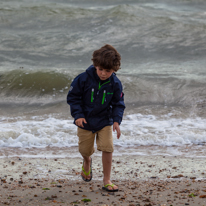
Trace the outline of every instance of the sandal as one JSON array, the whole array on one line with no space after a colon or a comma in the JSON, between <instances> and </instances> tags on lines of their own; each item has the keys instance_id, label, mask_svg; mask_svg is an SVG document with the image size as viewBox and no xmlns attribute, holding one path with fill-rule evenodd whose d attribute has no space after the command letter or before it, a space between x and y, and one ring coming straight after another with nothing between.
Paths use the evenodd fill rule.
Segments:
<instances>
[{"instance_id":1,"label":"sandal","mask_svg":"<svg viewBox=\"0 0 206 206\"><path fill-rule=\"evenodd\" d=\"M87 176L90 175L90 179L86 179L85 177L81 175L83 180L87 182L91 181L92 179L92 159L91 157L90 169L88 173L86 172L83 166L84 166L84 159L83 162L82 169L83 173Z\"/></svg>"},{"instance_id":2,"label":"sandal","mask_svg":"<svg viewBox=\"0 0 206 206\"><path fill-rule=\"evenodd\" d=\"M112 188L116 185L112 184L108 184L103 187L102 188L102 189L107 191L110 192L117 192L119 190L117 189L111 189L113 190L109 189L108 190L108 186L111 186Z\"/></svg>"}]
</instances>

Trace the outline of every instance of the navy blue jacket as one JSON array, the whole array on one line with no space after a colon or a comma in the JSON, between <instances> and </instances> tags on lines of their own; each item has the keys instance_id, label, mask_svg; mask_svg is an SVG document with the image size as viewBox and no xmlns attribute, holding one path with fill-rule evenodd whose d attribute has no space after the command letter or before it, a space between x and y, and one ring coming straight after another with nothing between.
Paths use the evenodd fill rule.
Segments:
<instances>
[{"instance_id":1,"label":"navy blue jacket","mask_svg":"<svg viewBox=\"0 0 206 206\"><path fill-rule=\"evenodd\" d=\"M88 124L84 124L84 129L89 130L95 132L101 129L106 126L111 125L115 122L121 123L125 107L124 100L124 95L122 91L122 86L120 81L114 73L105 81L101 81L96 72L95 66L91 65L87 70L76 77L71 84L70 90L67 96L67 102L70 106L71 115L74 117L74 124L76 119L81 118L85 118Z\"/></svg>"}]
</instances>

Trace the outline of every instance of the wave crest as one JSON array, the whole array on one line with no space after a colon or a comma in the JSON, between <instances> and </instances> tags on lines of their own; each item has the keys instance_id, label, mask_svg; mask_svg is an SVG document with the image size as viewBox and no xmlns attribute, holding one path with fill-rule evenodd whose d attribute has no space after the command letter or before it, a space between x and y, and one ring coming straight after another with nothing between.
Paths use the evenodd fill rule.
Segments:
<instances>
[{"instance_id":1,"label":"wave crest","mask_svg":"<svg viewBox=\"0 0 206 206\"><path fill-rule=\"evenodd\" d=\"M26 97L30 97L37 96L35 97L46 95L50 95L64 92L64 90L68 88L71 83L72 78L68 75L60 73L49 71L51 72L42 71L38 71L29 73L19 69L20 70L15 70L2 74L0 77L1 96L10 97L8 96Z\"/></svg>"}]
</instances>

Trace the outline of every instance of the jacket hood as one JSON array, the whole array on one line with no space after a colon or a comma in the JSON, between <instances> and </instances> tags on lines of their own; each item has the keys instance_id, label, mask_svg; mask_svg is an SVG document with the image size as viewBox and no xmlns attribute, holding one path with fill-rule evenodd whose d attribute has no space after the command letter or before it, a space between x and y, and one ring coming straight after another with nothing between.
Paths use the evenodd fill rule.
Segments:
<instances>
[{"instance_id":1,"label":"jacket hood","mask_svg":"<svg viewBox=\"0 0 206 206\"><path fill-rule=\"evenodd\" d=\"M95 70L96 70L94 66L92 65L89 67L88 68L86 71L87 74L93 78L95 77L95 72L96 74ZM98 77L97 74L96 76Z\"/></svg>"}]
</instances>

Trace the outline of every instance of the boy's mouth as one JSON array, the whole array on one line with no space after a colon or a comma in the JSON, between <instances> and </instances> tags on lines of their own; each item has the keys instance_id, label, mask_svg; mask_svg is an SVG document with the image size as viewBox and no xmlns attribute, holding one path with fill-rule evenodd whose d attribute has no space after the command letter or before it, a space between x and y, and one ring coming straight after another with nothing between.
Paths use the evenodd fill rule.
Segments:
<instances>
[{"instance_id":1,"label":"boy's mouth","mask_svg":"<svg viewBox=\"0 0 206 206\"><path fill-rule=\"evenodd\" d=\"M103 79L107 79L109 77L105 76L99 76Z\"/></svg>"}]
</instances>

